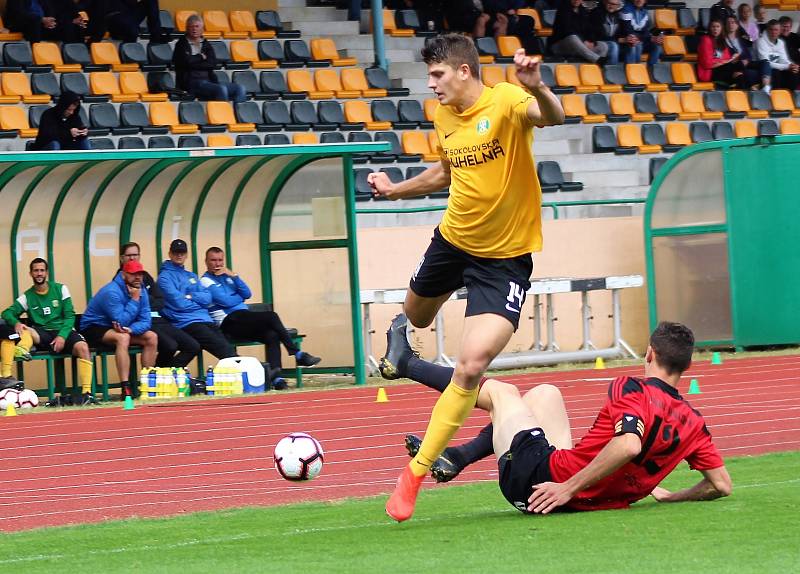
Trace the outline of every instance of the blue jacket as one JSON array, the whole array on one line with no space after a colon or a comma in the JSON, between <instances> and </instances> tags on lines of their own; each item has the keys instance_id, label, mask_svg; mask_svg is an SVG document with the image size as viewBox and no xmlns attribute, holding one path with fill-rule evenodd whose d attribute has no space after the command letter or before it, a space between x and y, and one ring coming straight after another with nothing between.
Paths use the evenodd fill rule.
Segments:
<instances>
[{"instance_id":1,"label":"blue jacket","mask_svg":"<svg viewBox=\"0 0 800 574\"><path fill-rule=\"evenodd\" d=\"M208 323L212 322L208 309L212 302L211 295L201 283L197 275L183 268L167 260L162 263L157 282L164 295L164 306L161 313L164 317L178 328L182 328L193 323ZM191 299L186 297L191 294Z\"/></svg>"},{"instance_id":2,"label":"blue jacket","mask_svg":"<svg viewBox=\"0 0 800 574\"><path fill-rule=\"evenodd\" d=\"M140 289L140 300L136 301L130 296L126 284L119 272L110 283L101 288L89 302L85 311L81 318L80 329L83 330L91 326L99 326L111 329L113 322L118 322L121 326L130 328L133 335L141 335L150 329L151 321L149 299L146 289Z\"/></svg>"},{"instance_id":3,"label":"blue jacket","mask_svg":"<svg viewBox=\"0 0 800 574\"><path fill-rule=\"evenodd\" d=\"M216 276L207 271L200 280L203 286L207 288L211 294L212 304L209 309L211 316L219 326L227 315L236 311L249 309L244 301L252 296L251 290L239 276L233 277L226 274Z\"/></svg>"}]
</instances>

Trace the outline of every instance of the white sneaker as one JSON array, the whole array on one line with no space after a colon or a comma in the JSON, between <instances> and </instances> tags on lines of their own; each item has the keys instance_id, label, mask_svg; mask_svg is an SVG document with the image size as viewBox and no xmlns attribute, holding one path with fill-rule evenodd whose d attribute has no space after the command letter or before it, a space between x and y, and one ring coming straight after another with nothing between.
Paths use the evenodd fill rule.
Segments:
<instances>
[{"instance_id":1,"label":"white sneaker","mask_svg":"<svg viewBox=\"0 0 800 574\"><path fill-rule=\"evenodd\" d=\"M765 93L770 94L771 90L771 85L764 85L762 89Z\"/></svg>"}]
</instances>

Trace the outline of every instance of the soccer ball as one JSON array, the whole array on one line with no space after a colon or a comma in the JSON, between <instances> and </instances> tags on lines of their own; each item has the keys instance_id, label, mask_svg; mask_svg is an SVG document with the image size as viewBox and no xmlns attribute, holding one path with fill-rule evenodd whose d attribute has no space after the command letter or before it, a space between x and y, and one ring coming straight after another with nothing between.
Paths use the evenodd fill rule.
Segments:
<instances>
[{"instance_id":1,"label":"soccer ball","mask_svg":"<svg viewBox=\"0 0 800 574\"><path fill-rule=\"evenodd\" d=\"M17 401L18 406L23 409L32 408L36 407L39 403L39 399L37 395L33 390L29 389L23 389L25 390L19 391L19 395Z\"/></svg>"},{"instance_id":2,"label":"soccer ball","mask_svg":"<svg viewBox=\"0 0 800 574\"><path fill-rule=\"evenodd\" d=\"M3 389L0 393L0 409L5 410L7 409L9 404L13 405L15 408L19 408L19 398L20 392L14 389L8 388L10 389Z\"/></svg>"},{"instance_id":3,"label":"soccer ball","mask_svg":"<svg viewBox=\"0 0 800 574\"><path fill-rule=\"evenodd\" d=\"M279 441L275 447L274 452L275 467L284 479L292 481L301 481L310 480L318 476L322 469L324 458L324 452L319 442L307 433L292 433Z\"/></svg>"}]
</instances>

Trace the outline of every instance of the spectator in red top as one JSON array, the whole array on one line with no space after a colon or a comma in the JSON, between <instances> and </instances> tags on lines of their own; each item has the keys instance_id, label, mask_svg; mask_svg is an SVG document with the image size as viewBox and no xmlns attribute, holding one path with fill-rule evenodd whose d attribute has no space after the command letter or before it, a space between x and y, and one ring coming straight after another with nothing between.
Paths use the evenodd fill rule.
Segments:
<instances>
[{"instance_id":1,"label":"spectator in red top","mask_svg":"<svg viewBox=\"0 0 800 574\"><path fill-rule=\"evenodd\" d=\"M729 495L732 490L731 479L700 413L681 397L676 388L683 372L690 366L694 342L692 331L682 324L663 322L653 331L645 357L645 378L619 377L611 383L605 403L586 435L573 448L568 417L560 391L552 385L539 385L521 397L516 386L490 379L483 382L477 402L478 407L489 411L493 422L470 443L446 450L435 464L455 467L455 475L465 466L493 452L497 454L500 488L507 500L521 512L545 514L562 508L572 510L596 510L625 507L651 494L659 503L692 500L709 500ZM691 487L673 493L657 485L684 459L704 477ZM427 377L423 384L437 388L432 381L442 382L438 370L453 371L445 367L428 368L421 359L414 357L408 362L406 375L413 377L421 366ZM408 436L407 447L415 443ZM433 475L439 480L436 469L432 468Z\"/></svg>"},{"instance_id":2,"label":"spectator in red top","mask_svg":"<svg viewBox=\"0 0 800 574\"><path fill-rule=\"evenodd\" d=\"M708 35L702 36L697 49L697 69L698 79L702 82L712 81L719 86L725 89L735 86L744 88L745 80L743 66L740 60L740 52L732 55L724 36L722 23L716 19L710 23Z\"/></svg>"}]
</instances>

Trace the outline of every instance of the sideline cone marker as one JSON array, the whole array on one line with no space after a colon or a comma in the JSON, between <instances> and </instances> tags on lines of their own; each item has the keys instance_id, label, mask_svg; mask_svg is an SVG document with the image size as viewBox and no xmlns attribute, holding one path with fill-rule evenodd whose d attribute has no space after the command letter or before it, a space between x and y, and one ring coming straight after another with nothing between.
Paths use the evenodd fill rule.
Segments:
<instances>
[{"instance_id":1,"label":"sideline cone marker","mask_svg":"<svg viewBox=\"0 0 800 574\"><path fill-rule=\"evenodd\" d=\"M134 399L130 396L126 396L124 400L124 410L134 410L135 408L133 400Z\"/></svg>"},{"instance_id":2,"label":"sideline cone marker","mask_svg":"<svg viewBox=\"0 0 800 574\"><path fill-rule=\"evenodd\" d=\"M15 408L14 404L10 403L8 403L5 416L8 417L12 417L17 416L16 408Z\"/></svg>"},{"instance_id":3,"label":"sideline cone marker","mask_svg":"<svg viewBox=\"0 0 800 574\"><path fill-rule=\"evenodd\" d=\"M606 369L605 368L605 366L604 361L602 357L597 357L595 361L595 364L594 368L598 370Z\"/></svg>"},{"instance_id":4,"label":"sideline cone marker","mask_svg":"<svg viewBox=\"0 0 800 574\"><path fill-rule=\"evenodd\" d=\"M389 402L389 400L387 394L384 388L383 387L379 387L378 389L376 401L374 402L381 403Z\"/></svg>"},{"instance_id":5,"label":"sideline cone marker","mask_svg":"<svg viewBox=\"0 0 800 574\"><path fill-rule=\"evenodd\" d=\"M701 394L701 389L700 391L698 380L696 379L691 379L689 387L687 394L693 395L694 394Z\"/></svg>"},{"instance_id":6,"label":"sideline cone marker","mask_svg":"<svg viewBox=\"0 0 800 574\"><path fill-rule=\"evenodd\" d=\"M719 352L714 352L712 355L711 365L721 365L723 362L721 356Z\"/></svg>"}]
</instances>

